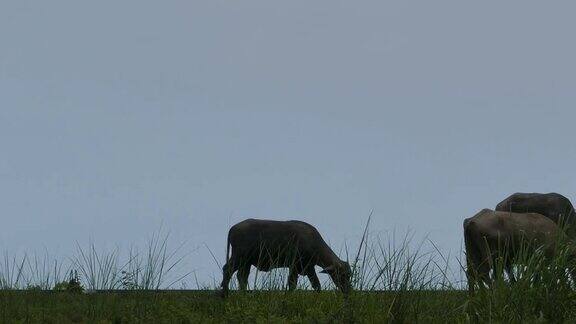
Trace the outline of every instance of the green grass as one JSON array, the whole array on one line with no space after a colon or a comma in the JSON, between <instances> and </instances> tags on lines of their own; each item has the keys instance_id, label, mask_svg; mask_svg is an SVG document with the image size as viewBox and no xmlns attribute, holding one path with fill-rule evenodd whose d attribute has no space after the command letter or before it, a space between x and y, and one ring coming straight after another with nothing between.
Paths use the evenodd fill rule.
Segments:
<instances>
[{"instance_id":1,"label":"green grass","mask_svg":"<svg viewBox=\"0 0 576 324\"><path fill-rule=\"evenodd\" d=\"M547 322L574 322L576 306L572 302L569 308L556 308L554 313L546 312L556 300L544 301L544 297L534 300L532 294L525 295L507 288L469 298L467 291L456 290L422 291L355 292L347 298L334 291L317 292L301 290L293 292L269 291L232 292L228 298L222 300L217 291L158 291L154 292L136 291L74 294L62 292L22 291L0 291L0 321L6 323L61 323L76 322L123 323L195 323L199 322L230 323L276 322L293 323L301 322L316 323L342 322L377 323L393 322L408 323L421 322L425 323L466 322L526 323Z\"/></svg>"},{"instance_id":2,"label":"green grass","mask_svg":"<svg viewBox=\"0 0 576 324\"><path fill-rule=\"evenodd\" d=\"M359 247L354 253L344 250L345 256L350 255L354 274L352 280L355 290L347 297L335 290L332 283L327 279L322 283L323 291L319 293L309 290L307 279L300 277L299 290L290 293L284 290L287 278L285 269L268 272L251 272L250 286L253 291L243 292L233 290L227 299L220 298L216 282L203 290L187 291L167 290L189 274L176 269L185 255L180 254L182 245L170 248L167 235L154 234L144 249L131 248L127 254L116 249L105 251L97 249L93 242L86 247L77 246L76 255L69 258L69 262L56 262L46 254L42 256L33 255L13 256L5 255L0 265L0 322L15 323L57 323L80 322L107 323L195 323L200 322L231 323L301 323L320 323L343 322L374 323L453 322L458 323L479 322L510 323L576 322L576 294L573 281L565 269L574 269L573 250L568 249L559 253L552 259L547 259L540 253L529 250L520 254L519 262L523 264L515 269L516 283L510 284L503 275L489 288L482 285L477 286L474 294L469 294L466 288L462 253L455 257L445 254L430 241L415 242L412 235L396 236L393 232L384 239L370 234L367 223ZM222 274L216 269L213 277L218 281ZM456 260L462 267L450 265ZM231 288L237 286L233 277Z\"/></svg>"},{"instance_id":3,"label":"green grass","mask_svg":"<svg viewBox=\"0 0 576 324\"><path fill-rule=\"evenodd\" d=\"M342 294L331 291L318 293L310 291L297 291L290 293L279 291L234 292L226 299L222 299L215 291L177 292L133 292L84 294L52 293L33 291L0 291L0 320L4 322L46 322L50 323L83 322L154 322L158 323L207 322L345 322L384 322L393 320L410 322L419 321L462 321L467 318L461 306L465 293L460 291L433 292L429 291L412 292L399 296L394 292L368 292L354 293L346 301Z\"/></svg>"}]
</instances>

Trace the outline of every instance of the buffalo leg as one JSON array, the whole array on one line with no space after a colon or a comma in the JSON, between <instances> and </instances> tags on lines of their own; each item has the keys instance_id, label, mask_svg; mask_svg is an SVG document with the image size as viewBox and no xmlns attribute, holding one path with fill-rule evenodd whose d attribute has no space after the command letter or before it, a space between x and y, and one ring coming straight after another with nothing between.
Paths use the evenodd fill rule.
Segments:
<instances>
[{"instance_id":1,"label":"buffalo leg","mask_svg":"<svg viewBox=\"0 0 576 324\"><path fill-rule=\"evenodd\" d=\"M315 291L320 291L321 289L321 285L318 277L314 269L312 267L312 269L308 271L307 275L309 280L310 280L312 287Z\"/></svg>"},{"instance_id":2,"label":"buffalo leg","mask_svg":"<svg viewBox=\"0 0 576 324\"><path fill-rule=\"evenodd\" d=\"M532 279L532 284L535 285L539 285L541 282L541 275L538 273L534 273Z\"/></svg>"},{"instance_id":3,"label":"buffalo leg","mask_svg":"<svg viewBox=\"0 0 576 324\"><path fill-rule=\"evenodd\" d=\"M475 264L468 258L470 258L468 255L467 260L467 267L466 272L468 284L468 290L471 295L474 291L474 287L477 282L479 282L478 269L477 269Z\"/></svg>"},{"instance_id":4,"label":"buffalo leg","mask_svg":"<svg viewBox=\"0 0 576 324\"><path fill-rule=\"evenodd\" d=\"M472 260L471 252L471 248L469 245L468 240L466 240L466 251L465 255L466 261L466 274L468 286L468 290L469 294L472 294L474 290L474 286L477 278L476 279L476 274L475 265ZM467 237L464 238L467 239Z\"/></svg>"},{"instance_id":5,"label":"buffalo leg","mask_svg":"<svg viewBox=\"0 0 576 324\"><path fill-rule=\"evenodd\" d=\"M490 273L491 268L488 260L482 261L478 264L468 256L467 259L467 271L466 271L468 282L469 293L471 294L473 293L475 284L481 285L486 284L487 286L491 286Z\"/></svg>"},{"instance_id":6,"label":"buffalo leg","mask_svg":"<svg viewBox=\"0 0 576 324\"><path fill-rule=\"evenodd\" d=\"M298 273L295 268L291 268L289 273L288 284L288 290L290 291L295 290L297 285L298 279Z\"/></svg>"},{"instance_id":7,"label":"buffalo leg","mask_svg":"<svg viewBox=\"0 0 576 324\"><path fill-rule=\"evenodd\" d=\"M222 270L223 272L223 279L221 284L222 290L224 296L228 293L230 280L233 274L237 269L236 264L236 262L229 262L224 265Z\"/></svg>"},{"instance_id":8,"label":"buffalo leg","mask_svg":"<svg viewBox=\"0 0 576 324\"><path fill-rule=\"evenodd\" d=\"M509 262L506 266L506 270L509 280L510 283L513 284L516 282L516 279L514 275L513 269L513 265L510 263Z\"/></svg>"},{"instance_id":9,"label":"buffalo leg","mask_svg":"<svg viewBox=\"0 0 576 324\"><path fill-rule=\"evenodd\" d=\"M250 271L250 264L239 267L237 274L239 285L240 290L244 291L247 289L249 273Z\"/></svg>"}]
</instances>

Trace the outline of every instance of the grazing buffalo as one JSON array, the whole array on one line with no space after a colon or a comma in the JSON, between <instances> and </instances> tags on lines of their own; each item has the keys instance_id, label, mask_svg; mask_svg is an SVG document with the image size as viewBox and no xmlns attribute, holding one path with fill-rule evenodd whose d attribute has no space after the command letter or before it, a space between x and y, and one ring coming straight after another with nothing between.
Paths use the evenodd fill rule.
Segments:
<instances>
[{"instance_id":1,"label":"grazing buffalo","mask_svg":"<svg viewBox=\"0 0 576 324\"><path fill-rule=\"evenodd\" d=\"M301 221L275 221L269 220L247 219L231 227L228 234L227 247L227 261L223 268L223 280L221 284L224 295L226 295L231 277L236 270L240 289L244 291L247 287L249 271L253 264L260 271L269 271L274 268L289 267L288 289L292 290L296 288L298 275L306 275L309 279L313 288L317 291L321 290L320 282L315 271L315 265L322 267L321 273L329 274L336 286L344 293L348 293L351 288L351 270L348 263L339 259L323 239L314 226ZM228 254L232 248L231 255Z\"/></svg>"},{"instance_id":2,"label":"grazing buffalo","mask_svg":"<svg viewBox=\"0 0 576 324\"><path fill-rule=\"evenodd\" d=\"M515 193L510 196L501 202L496 207L496 211L500 211L520 213L537 213L545 216L549 218L557 224L561 226L566 226L567 232L572 237L576 235L574 226L576 223L576 213L572 204L567 198L559 194L555 193L539 194L541 193Z\"/></svg>"},{"instance_id":3,"label":"grazing buffalo","mask_svg":"<svg viewBox=\"0 0 576 324\"><path fill-rule=\"evenodd\" d=\"M536 213L516 213L495 211L484 209L472 217L464 220L464 233L467 264L467 272L469 291L473 292L475 283L482 281L490 286L492 281L489 275L490 270L493 270L494 279L501 275L498 270L506 270L511 281L514 281L512 266L519 261L518 256L520 247L530 254L541 248L546 259L555 255L559 242L564 242L566 236L554 222L547 217ZM501 268L497 267L496 258L501 258ZM575 257L574 252L569 257Z\"/></svg>"}]
</instances>

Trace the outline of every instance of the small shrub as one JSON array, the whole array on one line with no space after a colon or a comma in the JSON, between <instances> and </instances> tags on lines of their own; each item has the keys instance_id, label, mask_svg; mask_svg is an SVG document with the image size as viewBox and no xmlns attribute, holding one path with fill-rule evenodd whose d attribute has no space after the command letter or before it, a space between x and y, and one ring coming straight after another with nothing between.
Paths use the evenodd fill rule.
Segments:
<instances>
[{"instance_id":1,"label":"small shrub","mask_svg":"<svg viewBox=\"0 0 576 324\"><path fill-rule=\"evenodd\" d=\"M54 286L54 290L59 291L64 291L74 293L81 293L85 290L84 289L80 281L77 271L71 271L70 273L69 280L67 281L63 281L58 283Z\"/></svg>"}]
</instances>

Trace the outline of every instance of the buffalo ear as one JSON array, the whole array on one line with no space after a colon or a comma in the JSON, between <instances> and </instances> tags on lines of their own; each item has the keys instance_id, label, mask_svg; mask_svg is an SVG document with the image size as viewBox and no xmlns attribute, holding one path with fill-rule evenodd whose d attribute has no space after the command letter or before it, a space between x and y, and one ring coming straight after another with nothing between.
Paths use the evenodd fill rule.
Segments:
<instances>
[{"instance_id":1,"label":"buffalo ear","mask_svg":"<svg viewBox=\"0 0 576 324\"><path fill-rule=\"evenodd\" d=\"M333 273L335 269L333 265L332 265L330 266L329 266L320 271L320 273L324 273L328 274Z\"/></svg>"}]
</instances>

